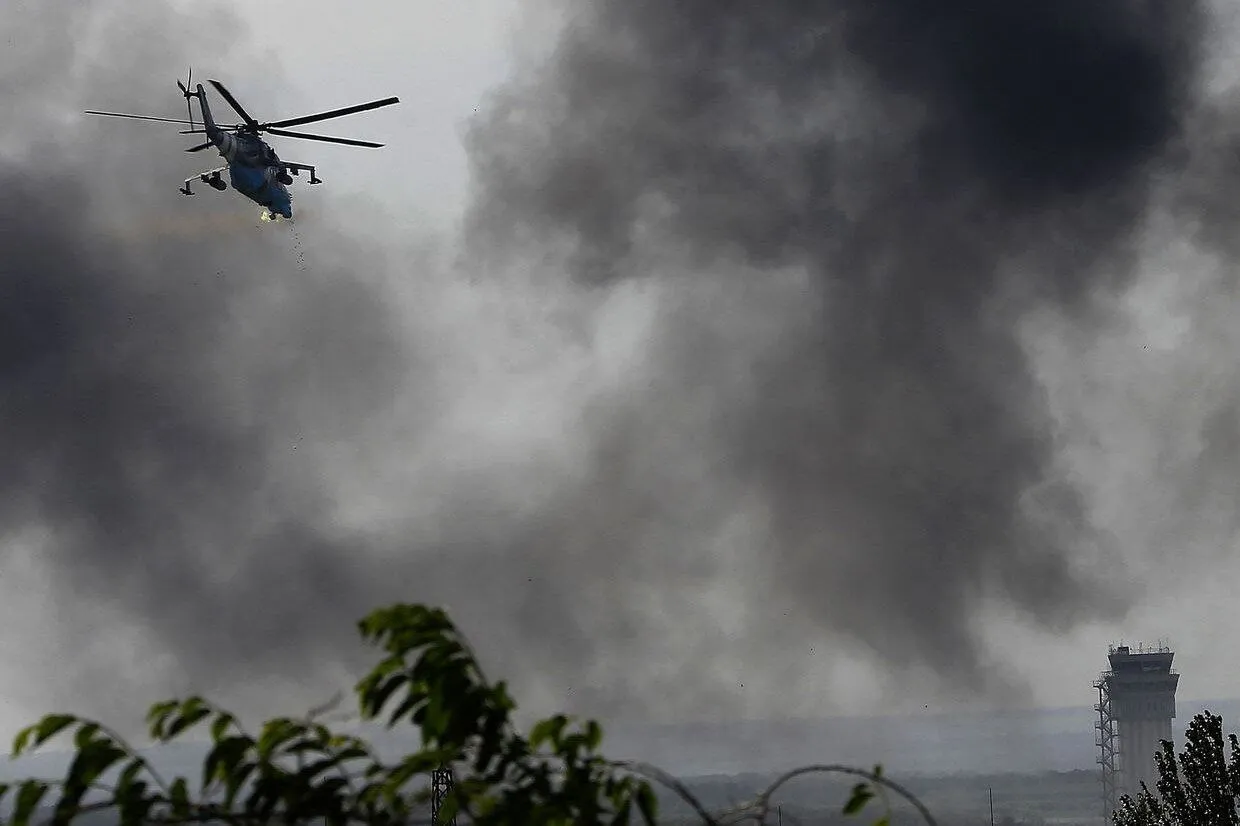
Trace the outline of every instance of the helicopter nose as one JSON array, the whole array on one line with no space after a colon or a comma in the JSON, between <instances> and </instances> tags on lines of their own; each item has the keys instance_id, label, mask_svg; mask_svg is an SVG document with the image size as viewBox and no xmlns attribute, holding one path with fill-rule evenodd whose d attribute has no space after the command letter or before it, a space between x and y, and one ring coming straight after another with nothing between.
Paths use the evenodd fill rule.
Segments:
<instances>
[{"instance_id":1,"label":"helicopter nose","mask_svg":"<svg viewBox=\"0 0 1240 826\"><path fill-rule=\"evenodd\" d=\"M270 198L269 207L272 212L280 215L288 219L292 219L292 211L291 198L288 193L281 188L280 192L276 193L276 197Z\"/></svg>"}]
</instances>

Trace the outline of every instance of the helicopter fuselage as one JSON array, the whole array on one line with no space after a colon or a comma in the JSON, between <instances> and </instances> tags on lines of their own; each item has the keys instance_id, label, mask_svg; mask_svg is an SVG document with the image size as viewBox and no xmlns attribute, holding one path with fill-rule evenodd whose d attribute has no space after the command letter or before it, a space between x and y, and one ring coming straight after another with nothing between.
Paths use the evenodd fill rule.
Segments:
<instances>
[{"instance_id":1,"label":"helicopter fuselage","mask_svg":"<svg viewBox=\"0 0 1240 826\"><path fill-rule=\"evenodd\" d=\"M292 219L291 195L281 180L287 174L274 150L258 136L241 129L230 131L218 128L213 118L201 84L197 88L207 138L213 143L229 167L230 182L237 191L275 214Z\"/></svg>"},{"instance_id":2,"label":"helicopter fuselage","mask_svg":"<svg viewBox=\"0 0 1240 826\"><path fill-rule=\"evenodd\" d=\"M274 213L292 219L291 194L280 179L285 173L274 151L262 140L252 135L223 133L225 147L220 147L220 154L228 162L230 181L235 190Z\"/></svg>"}]
</instances>

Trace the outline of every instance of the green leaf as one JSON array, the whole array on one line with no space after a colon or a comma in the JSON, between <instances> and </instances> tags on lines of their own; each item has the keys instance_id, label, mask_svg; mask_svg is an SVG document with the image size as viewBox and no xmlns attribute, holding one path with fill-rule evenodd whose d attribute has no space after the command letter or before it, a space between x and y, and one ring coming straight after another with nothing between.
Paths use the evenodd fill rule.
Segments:
<instances>
[{"instance_id":1,"label":"green leaf","mask_svg":"<svg viewBox=\"0 0 1240 826\"><path fill-rule=\"evenodd\" d=\"M408 689L407 695L388 716L387 724L389 729L404 719L409 719L422 728L424 734L431 739L437 739L432 732L436 730L426 723L429 703L429 691L421 686ZM410 685L414 685L412 681L408 681ZM384 697L385 705L388 699Z\"/></svg>"},{"instance_id":2,"label":"green leaf","mask_svg":"<svg viewBox=\"0 0 1240 826\"><path fill-rule=\"evenodd\" d=\"M563 730L568 722L567 716L560 714L539 722L532 728L528 739L532 748L536 750L544 743L550 743L555 749L559 746Z\"/></svg>"},{"instance_id":3,"label":"green leaf","mask_svg":"<svg viewBox=\"0 0 1240 826\"><path fill-rule=\"evenodd\" d=\"M18 757L26 751L28 743L34 731L34 727L27 727L20 730L15 737L10 755L14 758Z\"/></svg>"},{"instance_id":4,"label":"green leaf","mask_svg":"<svg viewBox=\"0 0 1240 826\"><path fill-rule=\"evenodd\" d=\"M444 762L442 753L424 750L409 755L404 758L388 773L382 784L382 792L385 798L390 800L399 794L405 785L414 777L420 775L429 775Z\"/></svg>"},{"instance_id":5,"label":"green leaf","mask_svg":"<svg viewBox=\"0 0 1240 826\"><path fill-rule=\"evenodd\" d=\"M455 795L450 794L443 801L440 811L440 823L452 823L457 817L460 812L460 803Z\"/></svg>"},{"instance_id":6,"label":"green leaf","mask_svg":"<svg viewBox=\"0 0 1240 826\"><path fill-rule=\"evenodd\" d=\"M594 720L589 720L586 724L585 742L588 750L592 752L597 750L601 744L602 740L602 729L599 723Z\"/></svg>"},{"instance_id":7,"label":"green leaf","mask_svg":"<svg viewBox=\"0 0 1240 826\"><path fill-rule=\"evenodd\" d=\"M15 736L12 752L12 757L17 757L26 752L41 745L79 720L76 716L67 714L52 714L46 716L38 723L23 729Z\"/></svg>"},{"instance_id":8,"label":"green leaf","mask_svg":"<svg viewBox=\"0 0 1240 826\"><path fill-rule=\"evenodd\" d=\"M143 781L134 781L132 785L127 788L123 797L117 802L120 818L120 826L145 826L152 820L149 814L154 804L154 798L146 794L147 784Z\"/></svg>"},{"instance_id":9,"label":"green leaf","mask_svg":"<svg viewBox=\"0 0 1240 826\"><path fill-rule=\"evenodd\" d=\"M321 739L317 737L309 737L303 736L288 744L283 750L285 754L298 755L304 755L309 752L325 753L327 749L327 743L325 739Z\"/></svg>"},{"instance_id":10,"label":"green leaf","mask_svg":"<svg viewBox=\"0 0 1240 826\"><path fill-rule=\"evenodd\" d=\"M299 782L311 785L315 779L328 770L339 765L341 761L338 756L330 756L313 761L309 763L298 771L296 776ZM320 784L320 789L327 781L324 780L324 784Z\"/></svg>"},{"instance_id":11,"label":"green leaf","mask_svg":"<svg viewBox=\"0 0 1240 826\"><path fill-rule=\"evenodd\" d=\"M31 817L48 789L48 784L37 780L26 780L21 786L16 801L15 808L10 820L11 826L28 826Z\"/></svg>"},{"instance_id":12,"label":"green leaf","mask_svg":"<svg viewBox=\"0 0 1240 826\"><path fill-rule=\"evenodd\" d=\"M187 815L190 809L189 797L187 783L184 777L177 777L172 783L170 791L170 800L174 816L183 817Z\"/></svg>"},{"instance_id":13,"label":"green leaf","mask_svg":"<svg viewBox=\"0 0 1240 826\"><path fill-rule=\"evenodd\" d=\"M202 784L205 789L214 779L227 784L237 771L242 759L254 745L253 740L246 735L237 735L222 739L215 744L204 760L202 780Z\"/></svg>"},{"instance_id":14,"label":"green leaf","mask_svg":"<svg viewBox=\"0 0 1240 826\"><path fill-rule=\"evenodd\" d=\"M66 787L81 787L83 791L88 787L94 784L96 780L115 764L127 756L127 752L107 739L102 738L92 741L88 741L80 747L70 767Z\"/></svg>"},{"instance_id":15,"label":"green leaf","mask_svg":"<svg viewBox=\"0 0 1240 826\"><path fill-rule=\"evenodd\" d=\"M100 726L96 723L87 723L80 726L74 737L76 747L80 750L88 748L95 740L96 735L100 732Z\"/></svg>"},{"instance_id":16,"label":"green leaf","mask_svg":"<svg viewBox=\"0 0 1240 826\"><path fill-rule=\"evenodd\" d=\"M199 697L191 697L181 705L178 716L171 721L164 733L162 740L170 740L183 732L196 725L211 714L212 712L206 701Z\"/></svg>"},{"instance_id":17,"label":"green leaf","mask_svg":"<svg viewBox=\"0 0 1240 826\"><path fill-rule=\"evenodd\" d=\"M218 742L222 739L228 727L235 723L235 717L231 713L225 712L220 712L211 727L211 732L213 741Z\"/></svg>"},{"instance_id":18,"label":"green leaf","mask_svg":"<svg viewBox=\"0 0 1240 826\"><path fill-rule=\"evenodd\" d=\"M250 777L257 768L257 763L246 763L235 769L227 778L224 807L231 809L238 795Z\"/></svg>"},{"instance_id":19,"label":"green leaf","mask_svg":"<svg viewBox=\"0 0 1240 826\"><path fill-rule=\"evenodd\" d=\"M164 730L167 718L181 706L181 702L174 700L170 700L153 704L150 708L147 715L147 721L152 739L162 741L164 737Z\"/></svg>"},{"instance_id":20,"label":"green leaf","mask_svg":"<svg viewBox=\"0 0 1240 826\"><path fill-rule=\"evenodd\" d=\"M301 726L297 722L287 718L278 718L267 722L264 726L256 744L257 752L260 760L269 760L282 744L296 737L300 732Z\"/></svg>"},{"instance_id":21,"label":"green leaf","mask_svg":"<svg viewBox=\"0 0 1240 826\"><path fill-rule=\"evenodd\" d=\"M627 826L631 818L631 800L625 799L617 809L612 819L613 826Z\"/></svg>"},{"instance_id":22,"label":"green leaf","mask_svg":"<svg viewBox=\"0 0 1240 826\"><path fill-rule=\"evenodd\" d=\"M645 782L641 782L636 791L636 799L640 813L648 826L655 826L657 815L657 799L651 786Z\"/></svg>"},{"instance_id":23,"label":"green leaf","mask_svg":"<svg viewBox=\"0 0 1240 826\"><path fill-rule=\"evenodd\" d=\"M400 688L410 682L408 674L401 672L387 677L377 682L361 696L364 712L368 718L376 717L381 714L394 693ZM403 707L396 712L390 715L386 725L393 727L408 710Z\"/></svg>"},{"instance_id":24,"label":"green leaf","mask_svg":"<svg viewBox=\"0 0 1240 826\"><path fill-rule=\"evenodd\" d=\"M351 761L369 759L372 757L371 752L363 746L359 745L353 745L343 748L338 748L334 754L339 763L344 763Z\"/></svg>"},{"instance_id":25,"label":"green leaf","mask_svg":"<svg viewBox=\"0 0 1240 826\"><path fill-rule=\"evenodd\" d=\"M122 796L126 791L134 782L139 772L146 767L146 763L144 759L140 757L134 757L120 774L116 783L116 797Z\"/></svg>"},{"instance_id":26,"label":"green leaf","mask_svg":"<svg viewBox=\"0 0 1240 826\"><path fill-rule=\"evenodd\" d=\"M869 801L875 796L868 783L858 783L854 787L848 801L845 805L843 811L844 815L852 815L857 813L862 810Z\"/></svg>"},{"instance_id":27,"label":"green leaf","mask_svg":"<svg viewBox=\"0 0 1240 826\"><path fill-rule=\"evenodd\" d=\"M47 716L37 725L33 747L41 745L54 736L77 721L78 717L68 714L56 714Z\"/></svg>"}]
</instances>

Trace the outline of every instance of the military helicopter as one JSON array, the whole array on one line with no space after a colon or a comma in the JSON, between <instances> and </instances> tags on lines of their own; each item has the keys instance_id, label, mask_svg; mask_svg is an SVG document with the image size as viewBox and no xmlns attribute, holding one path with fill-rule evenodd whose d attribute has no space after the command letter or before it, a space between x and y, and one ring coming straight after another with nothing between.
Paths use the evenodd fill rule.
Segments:
<instances>
[{"instance_id":1,"label":"military helicopter","mask_svg":"<svg viewBox=\"0 0 1240 826\"><path fill-rule=\"evenodd\" d=\"M344 116L399 103L399 98L393 97L312 115L265 123L257 122L218 80L207 79L242 119L242 123L222 125L215 123L202 83L192 86L192 69L185 84L177 79L177 85L185 97L189 119L185 120L133 114L87 110L85 114L188 125L180 134L205 134L207 141L184 151L197 152L214 146L227 164L186 179L179 191L186 196L194 195L189 184L196 179L219 191L227 189L221 173L227 171L233 188L264 208L261 217L265 220L278 220L277 216L292 219L291 196L286 187L303 171L308 172L310 185L322 183L314 166L280 159L276 153L260 136L264 132L274 135L370 148L382 147L380 143L289 131L285 127L307 124ZM191 100L196 98L199 102L202 116L202 129L194 120Z\"/></svg>"}]
</instances>

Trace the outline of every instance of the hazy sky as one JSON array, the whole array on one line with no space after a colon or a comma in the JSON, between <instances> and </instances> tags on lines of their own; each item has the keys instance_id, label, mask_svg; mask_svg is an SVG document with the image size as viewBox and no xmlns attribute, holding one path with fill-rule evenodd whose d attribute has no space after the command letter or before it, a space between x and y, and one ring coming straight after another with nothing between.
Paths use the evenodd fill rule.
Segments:
<instances>
[{"instance_id":1,"label":"hazy sky","mask_svg":"<svg viewBox=\"0 0 1240 826\"><path fill-rule=\"evenodd\" d=\"M444 602L522 701L613 717L836 715L982 701L1087 706L1109 642L1168 639L1176 649L1183 698L1235 697L1236 494L1240 471L1233 195L1238 181L1229 93L1230 10L1185 4L1182 19L1134 21L1121 0L1095 4L1112 68L1077 80L1072 101L1043 89L1085 69L1069 60L1038 78L950 62L932 33L908 57L888 58L884 44L916 15L893 0L833 47L832 25L851 3L782 3L767 21L692 29L699 3L666 21L651 3L584 2L554 59L555 4L504 0L351 4L273 0L251 21L242 2L80 4L42 0L0 9L0 142L0 297L0 443L14 473L1 483L0 730L57 706L137 720L149 702L193 689L259 714L328 696L365 662L348 642L356 616L384 600ZM175 79L192 63L197 78L218 77L262 120L399 95L401 106L321 125L324 133L386 141L380 151L281 141L283 158L318 164L324 187L294 186L298 228L258 226L258 208L231 192L180 199L176 186L212 159L185 155L175 129L75 117L83 107L178 115ZM838 47L862 68L795 62L804 84L781 61ZM1004 14L962 27L968 38L1010 26ZM1018 83L1010 95L975 81L980 73Z\"/></svg>"}]
</instances>

